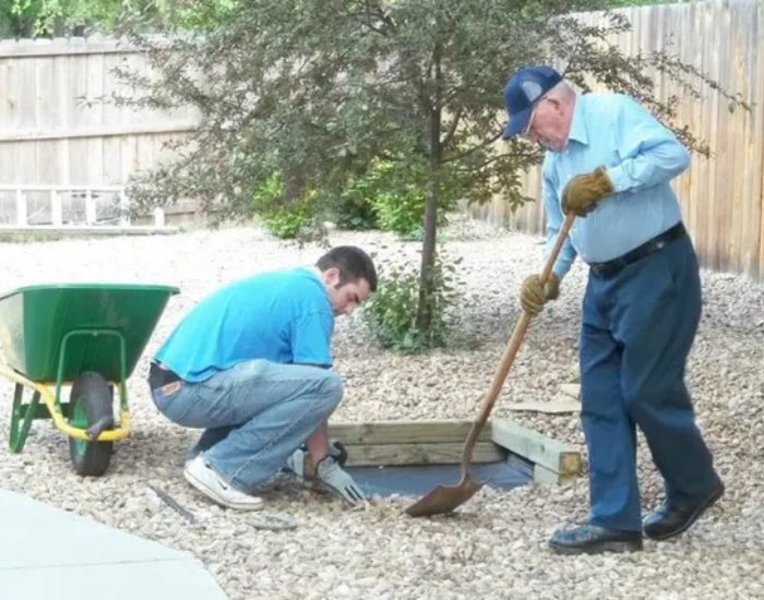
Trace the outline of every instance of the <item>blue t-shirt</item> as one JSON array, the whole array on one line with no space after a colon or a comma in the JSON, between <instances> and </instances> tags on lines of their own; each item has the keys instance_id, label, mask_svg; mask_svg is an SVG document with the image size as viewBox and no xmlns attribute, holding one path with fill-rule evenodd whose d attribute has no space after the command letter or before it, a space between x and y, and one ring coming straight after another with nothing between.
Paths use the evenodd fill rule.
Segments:
<instances>
[{"instance_id":1,"label":"blue t-shirt","mask_svg":"<svg viewBox=\"0 0 764 600\"><path fill-rule=\"evenodd\" d=\"M332 306L322 283L314 271L305 268L258 274L223 287L199 303L183 319L153 358L186 381L197 382L206 380L217 372L230 368L243 361L262 359L284 364L299 363L330 367L332 363L330 343L334 325Z\"/></svg>"}]
</instances>

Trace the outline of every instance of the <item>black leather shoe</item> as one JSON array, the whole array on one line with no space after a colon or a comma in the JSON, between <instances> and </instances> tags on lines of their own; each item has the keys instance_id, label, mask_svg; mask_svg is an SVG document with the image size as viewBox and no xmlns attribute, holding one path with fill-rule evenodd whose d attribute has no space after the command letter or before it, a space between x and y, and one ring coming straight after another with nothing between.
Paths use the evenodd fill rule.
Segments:
<instances>
[{"instance_id":1,"label":"black leather shoe","mask_svg":"<svg viewBox=\"0 0 764 600\"><path fill-rule=\"evenodd\" d=\"M548 543L555 552L563 554L594 554L606 552L630 552L642 550L643 544L641 531L625 531L613 530L593 525L584 525L573 529L556 531Z\"/></svg>"},{"instance_id":2,"label":"black leather shoe","mask_svg":"<svg viewBox=\"0 0 764 600\"><path fill-rule=\"evenodd\" d=\"M646 517L643 522L643 528L645 535L651 539L661 541L678 535L686 530L709 508L721 498L725 490L721 480L712 493L701 501L689 504L672 506L667 501L658 509Z\"/></svg>"}]
</instances>

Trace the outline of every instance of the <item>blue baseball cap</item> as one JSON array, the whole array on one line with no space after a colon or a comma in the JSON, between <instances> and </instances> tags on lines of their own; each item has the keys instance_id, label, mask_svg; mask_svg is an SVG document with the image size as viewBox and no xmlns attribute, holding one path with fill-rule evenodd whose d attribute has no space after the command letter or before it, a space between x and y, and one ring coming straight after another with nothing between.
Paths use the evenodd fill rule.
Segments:
<instances>
[{"instance_id":1,"label":"blue baseball cap","mask_svg":"<svg viewBox=\"0 0 764 600\"><path fill-rule=\"evenodd\" d=\"M509 120L503 134L503 139L509 139L526 129L534 107L537 101L545 94L562 80L561 76L556 70L546 66L530 66L519 69L509 80L503 91L503 101L509 116Z\"/></svg>"}]
</instances>

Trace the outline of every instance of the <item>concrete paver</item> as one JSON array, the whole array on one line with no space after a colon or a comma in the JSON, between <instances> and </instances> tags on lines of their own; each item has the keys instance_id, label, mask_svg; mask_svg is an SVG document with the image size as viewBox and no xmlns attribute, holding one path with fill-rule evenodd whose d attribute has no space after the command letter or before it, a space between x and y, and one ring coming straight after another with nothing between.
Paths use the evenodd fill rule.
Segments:
<instances>
[{"instance_id":1,"label":"concrete paver","mask_svg":"<svg viewBox=\"0 0 764 600\"><path fill-rule=\"evenodd\" d=\"M0 597L9 600L72 600L103 594L111 600L148 600L174 598L189 600L223 600L228 598L199 560L189 553L171 549L154 542L112 528L92 520L49 506L18 493L0 490Z\"/></svg>"}]
</instances>

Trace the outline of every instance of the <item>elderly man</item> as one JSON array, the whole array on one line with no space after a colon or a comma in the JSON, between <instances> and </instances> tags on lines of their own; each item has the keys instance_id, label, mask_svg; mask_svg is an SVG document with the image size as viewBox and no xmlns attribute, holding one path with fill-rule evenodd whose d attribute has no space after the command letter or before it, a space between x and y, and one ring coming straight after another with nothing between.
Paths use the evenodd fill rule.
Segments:
<instances>
[{"instance_id":1,"label":"elderly man","mask_svg":"<svg viewBox=\"0 0 764 600\"><path fill-rule=\"evenodd\" d=\"M701 291L696 254L681 220L680 207L669 183L689 166L689 154L672 133L632 99L622 94L577 94L554 69L542 65L522 68L507 82L503 96L509 117L504 137L520 136L547 149L543 167L543 193L549 247L561 225L563 215L572 212L578 216L547 284L542 287L536 274L524 279L520 294L521 306L534 315L559 294L560 283L578 254L589 267L580 338L582 420L589 455L590 519L579 527L555 532L549 543L555 551L572 554L641 550L643 535L661 541L682 533L722 496L725 487L713 468L711 455L695 423L691 400L684 382L685 365L701 315ZM636 467L636 426L644 434L665 486L665 502L642 522Z\"/></svg>"}]
</instances>

